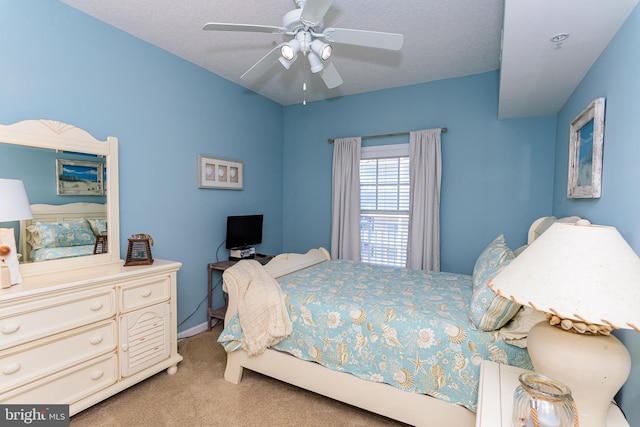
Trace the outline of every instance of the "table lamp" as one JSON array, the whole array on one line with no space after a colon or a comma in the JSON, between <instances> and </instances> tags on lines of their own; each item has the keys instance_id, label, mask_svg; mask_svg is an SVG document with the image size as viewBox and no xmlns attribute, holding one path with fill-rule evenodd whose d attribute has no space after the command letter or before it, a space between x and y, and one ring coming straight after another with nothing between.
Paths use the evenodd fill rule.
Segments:
<instances>
[{"instance_id":1,"label":"table lamp","mask_svg":"<svg viewBox=\"0 0 640 427\"><path fill-rule=\"evenodd\" d=\"M15 221L32 218L32 214L24 186L22 180L10 179L0 179L0 223L4 222ZM12 251L15 251L15 239L13 236L14 230L9 228L11 237L9 242L4 242L0 239L0 288L6 288L10 287L12 283L10 271L7 262L12 255Z\"/></svg>"},{"instance_id":2,"label":"table lamp","mask_svg":"<svg viewBox=\"0 0 640 427\"><path fill-rule=\"evenodd\" d=\"M529 333L527 340L529 352L535 371L561 382L569 387L575 400L581 427L604 427L607 412L612 399L628 377L631 366L630 353L617 338L610 334L611 330L622 328L640 331L640 259L614 227L592 225L585 219L575 224L555 223L497 275L489 285L494 292L547 314L548 320L536 324Z\"/></svg>"}]
</instances>

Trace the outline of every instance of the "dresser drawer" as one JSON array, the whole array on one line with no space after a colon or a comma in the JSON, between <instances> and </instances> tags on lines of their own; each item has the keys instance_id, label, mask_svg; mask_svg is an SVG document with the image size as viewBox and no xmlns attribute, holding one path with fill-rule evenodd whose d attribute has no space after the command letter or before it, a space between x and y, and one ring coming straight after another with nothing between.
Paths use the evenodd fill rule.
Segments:
<instances>
[{"instance_id":1,"label":"dresser drawer","mask_svg":"<svg viewBox=\"0 0 640 427\"><path fill-rule=\"evenodd\" d=\"M120 291L120 297L121 311L126 312L168 300L170 296L170 287L171 281L168 275L161 276L130 282L123 286Z\"/></svg>"},{"instance_id":2,"label":"dresser drawer","mask_svg":"<svg viewBox=\"0 0 640 427\"><path fill-rule=\"evenodd\" d=\"M117 358L115 354L111 353L58 373L4 394L0 394L0 402L15 404L71 404L100 390L116 382L117 376Z\"/></svg>"},{"instance_id":3,"label":"dresser drawer","mask_svg":"<svg viewBox=\"0 0 640 427\"><path fill-rule=\"evenodd\" d=\"M74 365L115 349L116 345L116 320L109 320L87 327L79 328L54 337L46 338L0 352L0 393Z\"/></svg>"},{"instance_id":4,"label":"dresser drawer","mask_svg":"<svg viewBox=\"0 0 640 427\"><path fill-rule=\"evenodd\" d=\"M116 311L115 290L111 288L104 288L65 295L49 297L43 300L30 302L19 306L0 310L0 350L8 348L25 342L68 330L114 316Z\"/></svg>"}]
</instances>

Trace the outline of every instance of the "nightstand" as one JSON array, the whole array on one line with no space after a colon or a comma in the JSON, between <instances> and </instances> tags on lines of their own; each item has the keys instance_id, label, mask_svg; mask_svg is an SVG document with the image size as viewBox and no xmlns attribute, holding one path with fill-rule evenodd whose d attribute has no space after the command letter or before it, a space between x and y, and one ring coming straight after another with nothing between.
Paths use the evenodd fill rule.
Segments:
<instances>
[{"instance_id":1,"label":"nightstand","mask_svg":"<svg viewBox=\"0 0 640 427\"><path fill-rule=\"evenodd\" d=\"M484 360L482 364L479 385L476 421L476 427L511 427L511 422L513 399L513 393L519 384L518 376L527 370ZM607 417L607 427L630 427L619 408L612 402Z\"/></svg>"},{"instance_id":2,"label":"nightstand","mask_svg":"<svg viewBox=\"0 0 640 427\"><path fill-rule=\"evenodd\" d=\"M211 331L211 323L212 319L218 319L224 321L225 316L226 314L227 306L226 295L225 298L225 305L216 309L212 309L212 298L214 286L213 279L213 275L214 271L224 272L228 268L234 265L239 261L236 260L230 260L213 263L208 263L208 296L207 329ZM269 255L256 255L253 259L264 265L270 261L275 256Z\"/></svg>"}]
</instances>

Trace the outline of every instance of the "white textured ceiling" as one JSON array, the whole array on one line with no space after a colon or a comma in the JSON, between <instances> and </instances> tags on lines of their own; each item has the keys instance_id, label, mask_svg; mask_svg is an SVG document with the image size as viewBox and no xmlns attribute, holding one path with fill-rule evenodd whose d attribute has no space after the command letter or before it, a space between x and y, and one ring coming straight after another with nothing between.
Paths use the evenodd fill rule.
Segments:
<instances>
[{"instance_id":1,"label":"white textured ceiling","mask_svg":"<svg viewBox=\"0 0 640 427\"><path fill-rule=\"evenodd\" d=\"M505 28L500 91L500 118L556 113L563 103L639 0L474 0L370 0L366 2L335 0L325 17L325 27L348 28L404 34L404 44L400 52L344 45L334 45L332 60L345 83L334 89L327 89L319 76L311 73L306 61L298 59L288 72L276 62L264 77L254 82L241 81L239 77L270 50L289 37L271 34L203 31L202 26L209 21L280 26L285 13L295 8L294 0L188 0L60 0L66 4L284 105L313 101L491 71L500 68L501 35L504 15ZM573 32L561 50L556 50L548 38L563 30ZM303 94L303 83L308 86ZM598 22L594 25L594 12Z\"/></svg>"},{"instance_id":2,"label":"white textured ceiling","mask_svg":"<svg viewBox=\"0 0 640 427\"><path fill-rule=\"evenodd\" d=\"M550 114L557 113L637 4L639 0L506 0L505 5L505 14L500 86L499 119ZM570 35L563 43L553 43L550 38L561 33L566 33Z\"/></svg>"}]
</instances>

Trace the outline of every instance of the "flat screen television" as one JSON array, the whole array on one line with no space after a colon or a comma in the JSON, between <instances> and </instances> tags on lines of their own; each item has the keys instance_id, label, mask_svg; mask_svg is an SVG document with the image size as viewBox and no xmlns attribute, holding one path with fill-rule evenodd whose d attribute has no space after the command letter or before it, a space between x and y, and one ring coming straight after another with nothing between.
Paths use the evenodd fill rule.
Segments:
<instances>
[{"instance_id":1,"label":"flat screen television","mask_svg":"<svg viewBox=\"0 0 640 427\"><path fill-rule=\"evenodd\" d=\"M227 216L226 241L226 249L240 249L250 247L262 243L263 214L255 214L257 215Z\"/></svg>"}]
</instances>

